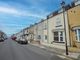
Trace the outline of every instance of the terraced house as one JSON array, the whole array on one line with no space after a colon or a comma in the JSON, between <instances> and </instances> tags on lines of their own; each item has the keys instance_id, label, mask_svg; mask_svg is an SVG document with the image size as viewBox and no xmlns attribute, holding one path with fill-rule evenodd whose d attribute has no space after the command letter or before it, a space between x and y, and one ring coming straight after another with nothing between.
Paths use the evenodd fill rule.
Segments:
<instances>
[{"instance_id":1,"label":"terraced house","mask_svg":"<svg viewBox=\"0 0 80 60\"><path fill-rule=\"evenodd\" d=\"M75 4L76 6L68 10L68 15L69 23L68 21L69 27L69 31L71 43L72 46L76 46L76 47L80 48L80 0L76 0L78 1L75 1Z\"/></svg>"},{"instance_id":2,"label":"terraced house","mask_svg":"<svg viewBox=\"0 0 80 60\"><path fill-rule=\"evenodd\" d=\"M26 32L29 28L30 31L30 28L33 32L33 36L32 34L33 38L33 41L40 41L41 44L47 45L59 48L65 49L65 42L67 42L68 47L76 47L80 48L80 0L77 0L68 5L66 5L64 9L62 8L59 9L49 15L48 15L46 19L42 20L38 23L37 23L32 26L30 26L27 30L26 28ZM64 10L65 8L65 12ZM29 38L31 38L30 36Z\"/></svg>"},{"instance_id":3,"label":"terraced house","mask_svg":"<svg viewBox=\"0 0 80 60\"><path fill-rule=\"evenodd\" d=\"M24 33L25 35L25 39L29 41L35 40L34 39L34 26L32 25L29 26L31 27L26 28L24 32L26 33Z\"/></svg>"},{"instance_id":4,"label":"terraced house","mask_svg":"<svg viewBox=\"0 0 80 60\"><path fill-rule=\"evenodd\" d=\"M58 47L62 48L60 47L65 48L65 37L67 38L67 42L70 47L69 40L69 36L68 32L69 34L68 30L67 17L67 11L64 12L65 14L66 25L65 23L66 27L64 25L64 20L63 11L62 13L63 9L61 9L59 10L52 13L54 14L49 15L48 18L48 33L49 39L48 37L49 42L48 43L53 45L54 47ZM65 34L65 30L67 34L66 33L66 37ZM64 29L65 27L66 29L67 30Z\"/></svg>"}]
</instances>

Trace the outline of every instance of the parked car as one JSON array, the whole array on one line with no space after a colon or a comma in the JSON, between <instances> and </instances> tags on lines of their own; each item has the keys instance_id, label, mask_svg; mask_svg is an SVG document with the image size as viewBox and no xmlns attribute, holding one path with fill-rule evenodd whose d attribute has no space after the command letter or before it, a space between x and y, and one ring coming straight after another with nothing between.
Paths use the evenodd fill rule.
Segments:
<instances>
[{"instance_id":1,"label":"parked car","mask_svg":"<svg viewBox=\"0 0 80 60\"><path fill-rule=\"evenodd\" d=\"M21 44L28 44L28 41L26 39L22 38L20 38L17 42Z\"/></svg>"},{"instance_id":2,"label":"parked car","mask_svg":"<svg viewBox=\"0 0 80 60\"><path fill-rule=\"evenodd\" d=\"M0 42L3 42L4 40L4 38L0 37Z\"/></svg>"},{"instance_id":3,"label":"parked car","mask_svg":"<svg viewBox=\"0 0 80 60\"><path fill-rule=\"evenodd\" d=\"M12 40L16 40L18 38L16 37L11 37Z\"/></svg>"},{"instance_id":4,"label":"parked car","mask_svg":"<svg viewBox=\"0 0 80 60\"><path fill-rule=\"evenodd\" d=\"M5 38L5 40L7 39L9 38Z\"/></svg>"}]
</instances>

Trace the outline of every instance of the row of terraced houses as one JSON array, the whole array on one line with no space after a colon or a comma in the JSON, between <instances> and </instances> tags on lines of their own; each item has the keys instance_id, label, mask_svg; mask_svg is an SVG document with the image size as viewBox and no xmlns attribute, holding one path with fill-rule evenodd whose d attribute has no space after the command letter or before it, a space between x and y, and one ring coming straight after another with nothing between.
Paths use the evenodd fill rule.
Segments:
<instances>
[{"instance_id":1,"label":"row of terraced houses","mask_svg":"<svg viewBox=\"0 0 80 60\"><path fill-rule=\"evenodd\" d=\"M36 43L39 42L40 44L52 46L58 48L65 48L65 42L67 39L67 43L68 47L75 47L80 48L80 0L76 0L71 3L72 4L67 5L64 7L65 11L64 12L63 8L61 8L53 12L46 17L46 19L42 19L40 22L33 24L35 25L30 25L30 26L15 34L15 37L16 35L18 39L19 38L23 35L25 36L23 37L31 43L31 42L35 43L34 42Z\"/></svg>"}]
</instances>

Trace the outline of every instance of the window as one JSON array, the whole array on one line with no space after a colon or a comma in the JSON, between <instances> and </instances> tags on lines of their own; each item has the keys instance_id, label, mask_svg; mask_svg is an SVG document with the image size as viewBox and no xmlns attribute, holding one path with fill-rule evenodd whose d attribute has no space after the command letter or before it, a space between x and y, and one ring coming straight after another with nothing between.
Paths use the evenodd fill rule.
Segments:
<instances>
[{"instance_id":1,"label":"window","mask_svg":"<svg viewBox=\"0 0 80 60\"><path fill-rule=\"evenodd\" d=\"M63 33L62 31L57 31L59 32L54 32L54 41L57 42L64 42L64 41L63 38L64 40Z\"/></svg>"},{"instance_id":2,"label":"window","mask_svg":"<svg viewBox=\"0 0 80 60\"><path fill-rule=\"evenodd\" d=\"M54 32L54 41L57 42L58 42L59 36L58 37L58 32Z\"/></svg>"},{"instance_id":3,"label":"window","mask_svg":"<svg viewBox=\"0 0 80 60\"><path fill-rule=\"evenodd\" d=\"M41 37L42 36L38 35L38 39L41 39Z\"/></svg>"},{"instance_id":4,"label":"window","mask_svg":"<svg viewBox=\"0 0 80 60\"><path fill-rule=\"evenodd\" d=\"M47 23L44 23L44 30L48 29L47 28Z\"/></svg>"},{"instance_id":5,"label":"window","mask_svg":"<svg viewBox=\"0 0 80 60\"><path fill-rule=\"evenodd\" d=\"M63 41L63 32L60 32L60 41Z\"/></svg>"},{"instance_id":6,"label":"window","mask_svg":"<svg viewBox=\"0 0 80 60\"><path fill-rule=\"evenodd\" d=\"M76 29L75 31L76 39L79 43L80 41L80 29Z\"/></svg>"},{"instance_id":7,"label":"window","mask_svg":"<svg viewBox=\"0 0 80 60\"><path fill-rule=\"evenodd\" d=\"M45 40L47 40L47 35L45 35Z\"/></svg>"},{"instance_id":8,"label":"window","mask_svg":"<svg viewBox=\"0 0 80 60\"><path fill-rule=\"evenodd\" d=\"M79 34L79 42L80 40L80 29L78 30Z\"/></svg>"},{"instance_id":9,"label":"window","mask_svg":"<svg viewBox=\"0 0 80 60\"><path fill-rule=\"evenodd\" d=\"M77 35L77 31L75 29L75 34L76 40L78 40Z\"/></svg>"}]
</instances>

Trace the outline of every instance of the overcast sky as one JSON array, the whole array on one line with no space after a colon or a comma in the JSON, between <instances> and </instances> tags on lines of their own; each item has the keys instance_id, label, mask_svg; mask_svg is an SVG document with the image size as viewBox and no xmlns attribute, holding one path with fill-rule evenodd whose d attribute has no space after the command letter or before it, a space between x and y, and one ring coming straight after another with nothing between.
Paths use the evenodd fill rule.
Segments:
<instances>
[{"instance_id":1,"label":"overcast sky","mask_svg":"<svg viewBox=\"0 0 80 60\"><path fill-rule=\"evenodd\" d=\"M47 16L47 15L56 10L59 8L60 8L60 4L61 0L0 0L0 30L1 30L8 34L9 35L13 34L20 31L22 29L30 25L31 24L33 24L39 21ZM70 0L64 0L67 2L65 3L69 3L72 1Z\"/></svg>"}]
</instances>

